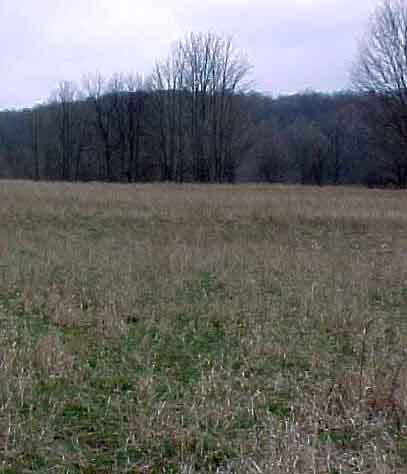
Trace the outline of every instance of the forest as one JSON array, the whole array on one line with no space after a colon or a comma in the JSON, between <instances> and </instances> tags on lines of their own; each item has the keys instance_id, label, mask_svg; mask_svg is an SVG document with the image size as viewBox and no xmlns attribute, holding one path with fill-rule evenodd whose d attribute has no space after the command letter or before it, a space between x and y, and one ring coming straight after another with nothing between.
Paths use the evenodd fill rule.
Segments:
<instances>
[{"instance_id":1,"label":"forest","mask_svg":"<svg viewBox=\"0 0 407 474\"><path fill-rule=\"evenodd\" d=\"M148 182L152 181L218 183L250 182L293 183L321 185L354 184L407 188L407 161L403 153L404 129L401 134L397 128L405 113L390 105L388 95L361 87L352 91L342 91L328 94L308 90L290 95L274 97L254 91L250 79L252 69L248 58L235 48L231 40L212 33L192 33L173 45L169 57L157 64L148 78L138 74L115 74L108 78L95 74L84 77L80 85L70 81L61 81L46 103L25 110L7 110L0 112L0 177L11 179L129 182Z\"/></svg>"}]
</instances>

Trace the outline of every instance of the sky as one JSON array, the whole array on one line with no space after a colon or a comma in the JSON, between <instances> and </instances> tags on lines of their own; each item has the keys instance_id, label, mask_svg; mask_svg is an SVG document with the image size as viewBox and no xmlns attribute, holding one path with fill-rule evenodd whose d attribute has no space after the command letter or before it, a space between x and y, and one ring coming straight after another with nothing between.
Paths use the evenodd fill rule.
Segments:
<instances>
[{"instance_id":1,"label":"sky","mask_svg":"<svg viewBox=\"0 0 407 474\"><path fill-rule=\"evenodd\" d=\"M369 17L378 1L372 0L124 0L0 0L0 43L2 47L0 58L0 109L25 107L46 101L61 80L73 80L80 84L84 75L98 72L105 76L115 73L137 72L146 75L150 73L155 62L166 57L173 42L189 32L208 31L233 37L235 46L247 53L253 67L252 80L255 89L273 95L288 94L309 89L327 92L349 88L349 72L356 55L359 41L365 31Z\"/></svg>"}]
</instances>

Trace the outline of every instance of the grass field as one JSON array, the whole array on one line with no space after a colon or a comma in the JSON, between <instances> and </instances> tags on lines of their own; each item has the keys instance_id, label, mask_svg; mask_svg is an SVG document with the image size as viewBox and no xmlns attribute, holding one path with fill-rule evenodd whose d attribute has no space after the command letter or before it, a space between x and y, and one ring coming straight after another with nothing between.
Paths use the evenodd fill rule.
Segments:
<instances>
[{"instance_id":1,"label":"grass field","mask_svg":"<svg viewBox=\"0 0 407 474\"><path fill-rule=\"evenodd\" d=\"M185 186L167 185L51 184L2 181L0 185L0 474L205 473L402 473L407 471L407 193L394 191L372 191L355 188L325 188L269 186Z\"/></svg>"}]
</instances>

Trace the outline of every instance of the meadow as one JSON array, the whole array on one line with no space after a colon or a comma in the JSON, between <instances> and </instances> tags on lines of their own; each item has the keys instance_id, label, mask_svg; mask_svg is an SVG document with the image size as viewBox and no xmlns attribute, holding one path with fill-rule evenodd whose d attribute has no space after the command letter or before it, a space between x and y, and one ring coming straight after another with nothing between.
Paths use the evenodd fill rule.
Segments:
<instances>
[{"instance_id":1,"label":"meadow","mask_svg":"<svg viewBox=\"0 0 407 474\"><path fill-rule=\"evenodd\" d=\"M0 474L34 474L285 473L404 473L407 469L407 192L346 187L328 188L256 185L141 185L40 183L0 181Z\"/></svg>"}]
</instances>

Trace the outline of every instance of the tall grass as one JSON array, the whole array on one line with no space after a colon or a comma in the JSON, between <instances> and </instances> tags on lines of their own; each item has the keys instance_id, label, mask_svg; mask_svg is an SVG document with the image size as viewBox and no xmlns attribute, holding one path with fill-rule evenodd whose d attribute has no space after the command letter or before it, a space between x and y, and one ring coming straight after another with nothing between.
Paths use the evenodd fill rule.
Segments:
<instances>
[{"instance_id":1,"label":"tall grass","mask_svg":"<svg viewBox=\"0 0 407 474\"><path fill-rule=\"evenodd\" d=\"M0 473L208 473L401 473L407 470L407 197L403 192L365 190L357 188L325 188L248 185L244 186L53 184L2 181L0 185Z\"/></svg>"}]
</instances>

